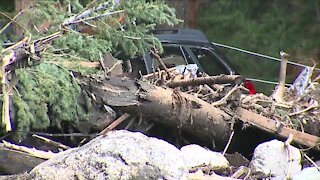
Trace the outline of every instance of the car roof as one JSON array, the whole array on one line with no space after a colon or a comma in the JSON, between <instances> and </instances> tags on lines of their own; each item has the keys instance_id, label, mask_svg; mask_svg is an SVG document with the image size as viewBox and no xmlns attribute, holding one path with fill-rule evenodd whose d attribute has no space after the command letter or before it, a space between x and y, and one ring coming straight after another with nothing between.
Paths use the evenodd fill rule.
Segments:
<instances>
[{"instance_id":1,"label":"car roof","mask_svg":"<svg viewBox=\"0 0 320 180\"><path fill-rule=\"evenodd\" d=\"M152 34L162 42L181 42L200 43L209 43L209 41L206 37L200 30L192 29L155 29L157 30L152 30Z\"/></svg>"}]
</instances>

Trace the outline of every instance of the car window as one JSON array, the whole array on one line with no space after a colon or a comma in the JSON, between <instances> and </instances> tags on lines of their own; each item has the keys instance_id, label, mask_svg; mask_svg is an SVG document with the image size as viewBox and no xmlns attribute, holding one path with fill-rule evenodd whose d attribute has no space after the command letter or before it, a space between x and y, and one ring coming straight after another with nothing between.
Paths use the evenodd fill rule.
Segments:
<instances>
[{"instance_id":1,"label":"car window","mask_svg":"<svg viewBox=\"0 0 320 180\"><path fill-rule=\"evenodd\" d=\"M162 54L160 54L160 56L162 60L167 67L168 68L174 67L180 65L185 65L187 64L182 51L182 47L181 49L180 46L163 46L164 50ZM155 70L158 68L163 69L160 66L159 62L154 57L153 59L153 66Z\"/></svg>"},{"instance_id":2,"label":"car window","mask_svg":"<svg viewBox=\"0 0 320 180\"><path fill-rule=\"evenodd\" d=\"M202 48L190 48L191 50L198 60L200 64L206 73L210 75L216 75L225 74L229 74L229 72L228 70L222 62L217 58L215 54L213 54L210 50Z\"/></svg>"}]
</instances>

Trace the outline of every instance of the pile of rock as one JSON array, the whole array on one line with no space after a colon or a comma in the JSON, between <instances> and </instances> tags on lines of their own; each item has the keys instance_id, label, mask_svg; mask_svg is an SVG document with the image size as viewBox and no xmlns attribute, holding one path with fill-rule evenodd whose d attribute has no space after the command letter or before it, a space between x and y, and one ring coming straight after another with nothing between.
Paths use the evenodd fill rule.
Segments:
<instances>
[{"instance_id":1,"label":"pile of rock","mask_svg":"<svg viewBox=\"0 0 320 180\"><path fill-rule=\"evenodd\" d=\"M312 179L320 179L320 172L314 167L306 168L302 170L301 159L301 155L300 150L292 146L285 147L284 143L278 140L274 140L260 144L255 150L253 157L248 166L233 168L226 158L220 153L209 150L197 145L190 145L184 146L179 150L174 146L162 140L146 136L138 132L131 132L123 130L109 132L106 136L100 136L92 140L88 143L80 147L67 150L58 154L49 160L35 167L30 173L21 175L27 179L200 179L233 179L244 178L259 179L264 178L279 179L291 178L296 180L305 178Z\"/></svg>"}]
</instances>

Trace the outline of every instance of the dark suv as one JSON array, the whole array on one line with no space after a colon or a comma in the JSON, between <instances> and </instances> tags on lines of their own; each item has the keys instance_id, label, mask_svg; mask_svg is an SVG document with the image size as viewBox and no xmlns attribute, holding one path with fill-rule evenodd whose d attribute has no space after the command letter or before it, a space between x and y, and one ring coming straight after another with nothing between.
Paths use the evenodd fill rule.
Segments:
<instances>
[{"instance_id":1,"label":"dark suv","mask_svg":"<svg viewBox=\"0 0 320 180\"><path fill-rule=\"evenodd\" d=\"M197 64L200 72L204 72L210 75L214 75L225 74L230 75L235 74L235 72L228 63L228 59L220 52L216 46L209 42L205 35L201 31L192 29L160 29L152 31L153 35L159 39L164 49L163 53L159 55L168 68L173 67L180 65L193 64ZM151 73L159 67L158 61L154 59L150 53L147 53L144 57L144 67L139 67L143 69L142 73L147 74ZM250 81L245 81L245 87L249 89L249 94L255 94L256 92L253 85Z\"/></svg>"}]
</instances>

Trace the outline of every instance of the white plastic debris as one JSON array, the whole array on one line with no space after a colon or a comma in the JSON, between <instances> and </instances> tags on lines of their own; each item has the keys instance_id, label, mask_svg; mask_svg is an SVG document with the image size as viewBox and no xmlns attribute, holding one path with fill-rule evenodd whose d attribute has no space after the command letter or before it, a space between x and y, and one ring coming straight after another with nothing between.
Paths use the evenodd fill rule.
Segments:
<instances>
[{"instance_id":1,"label":"white plastic debris","mask_svg":"<svg viewBox=\"0 0 320 180\"><path fill-rule=\"evenodd\" d=\"M180 74L186 75L190 73L194 76L192 77L197 77L197 72L199 68L196 64L189 64L187 65L180 65L175 67L176 72Z\"/></svg>"},{"instance_id":2,"label":"white plastic debris","mask_svg":"<svg viewBox=\"0 0 320 180\"><path fill-rule=\"evenodd\" d=\"M291 88L289 89L296 91L298 95L304 95L306 93L305 91L308 85L311 81L311 77L313 72L313 68L308 66L307 65L295 80Z\"/></svg>"}]
</instances>

